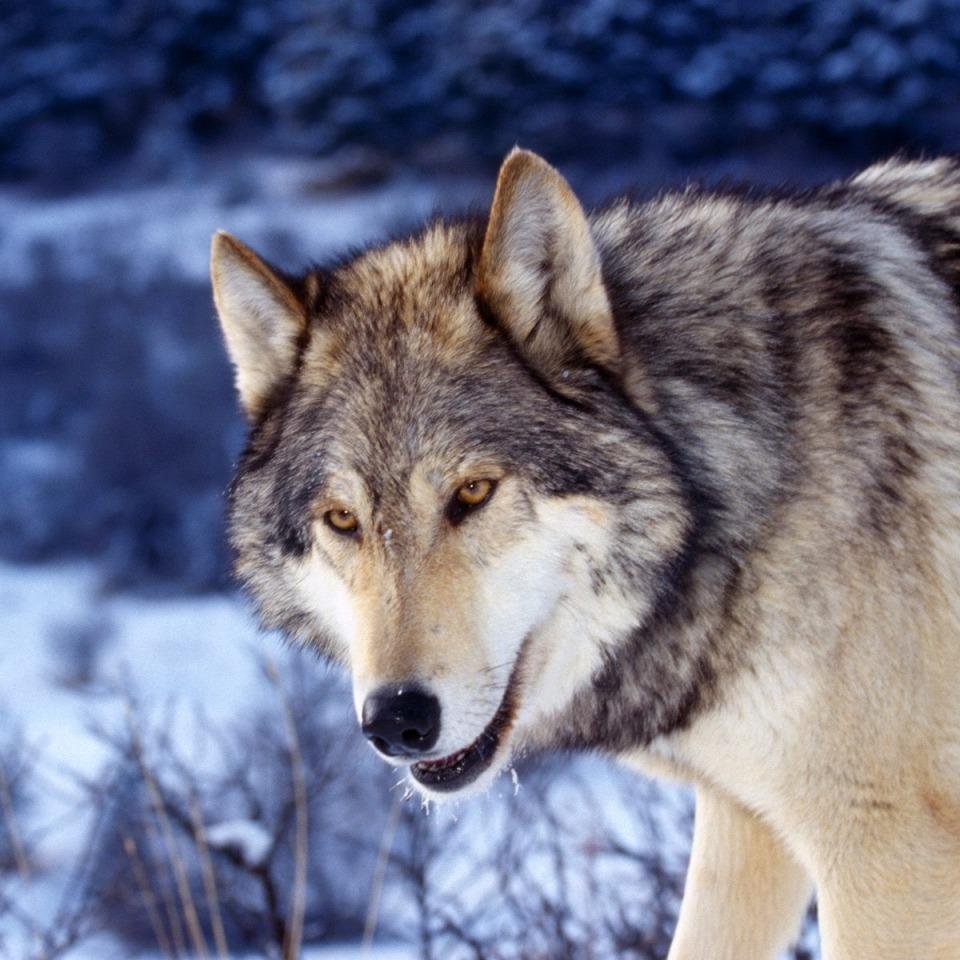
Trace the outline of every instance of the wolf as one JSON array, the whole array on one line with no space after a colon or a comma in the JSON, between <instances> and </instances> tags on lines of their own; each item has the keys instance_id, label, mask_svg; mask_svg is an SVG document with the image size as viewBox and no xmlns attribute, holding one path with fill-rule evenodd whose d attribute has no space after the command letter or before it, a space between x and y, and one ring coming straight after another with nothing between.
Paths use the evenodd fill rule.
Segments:
<instances>
[{"instance_id":1,"label":"wolf","mask_svg":"<svg viewBox=\"0 0 960 960\"><path fill-rule=\"evenodd\" d=\"M520 749L595 749L642 770L691 782L697 792L694 838L684 897L669 960L766 960L787 945L815 888L825 960L958 960L960 942L960 164L950 159L882 162L843 182L799 193L687 187L644 202L622 197L588 214L562 175L535 154L516 148L503 162L488 215L435 221L416 234L298 276L282 272L224 232L212 240L214 299L251 432L228 497L237 574L266 623L349 668L358 722L375 750L431 799L483 789Z\"/></svg>"}]
</instances>

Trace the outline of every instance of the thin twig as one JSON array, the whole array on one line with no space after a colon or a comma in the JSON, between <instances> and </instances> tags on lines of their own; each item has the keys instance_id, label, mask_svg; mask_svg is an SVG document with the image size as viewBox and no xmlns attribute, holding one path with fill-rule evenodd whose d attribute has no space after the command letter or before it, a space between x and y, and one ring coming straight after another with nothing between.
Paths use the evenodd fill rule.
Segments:
<instances>
[{"instance_id":1,"label":"thin twig","mask_svg":"<svg viewBox=\"0 0 960 960\"><path fill-rule=\"evenodd\" d=\"M170 928L175 957L186 953L186 943L177 905L167 883L161 883L159 890ZM144 827L147 834L149 849L154 850L162 847L157 835L157 830L149 811L145 811L144 820Z\"/></svg>"},{"instance_id":2,"label":"thin twig","mask_svg":"<svg viewBox=\"0 0 960 960\"><path fill-rule=\"evenodd\" d=\"M2 812L3 822L10 841L18 874L25 885L31 881L31 872L28 859L17 822L11 787L2 764L0 762L0 812ZM36 945L38 952L35 956L40 960L48 960L48 937L41 930L35 919L26 912L12 909L13 904L4 905L18 916Z\"/></svg>"},{"instance_id":3,"label":"thin twig","mask_svg":"<svg viewBox=\"0 0 960 960\"><path fill-rule=\"evenodd\" d=\"M2 765L0 763L0 808L2 812L4 824L10 839L16 865L20 877L26 884L31 878L31 872L26 853L17 824L10 785Z\"/></svg>"},{"instance_id":4,"label":"thin twig","mask_svg":"<svg viewBox=\"0 0 960 960\"><path fill-rule=\"evenodd\" d=\"M137 848L136 842L131 836L125 835L123 839L123 849L131 864L135 879L140 889L145 909L158 946L165 957L173 959L174 955L170 942L163 928L162 919L156 907L156 897L151 886L145 866Z\"/></svg>"},{"instance_id":5,"label":"thin twig","mask_svg":"<svg viewBox=\"0 0 960 960\"><path fill-rule=\"evenodd\" d=\"M392 848L401 813L402 796L396 795L383 832L376 865L372 881L361 946L362 956L368 960L372 955L373 940L378 920L382 893Z\"/></svg>"},{"instance_id":6,"label":"thin twig","mask_svg":"<svg viewBox=\"0 0 960 960\"><path fill-rule=\"evenodd\" d=\"M131 703L127 701L127 712L134 751L156 815L159 822L164 843L173 872L181 904L194 949L202 960L208 956L206 941L200 923L182 855L176 843L161 791L155 777L146 763L142 745L136 726Z\"/></svg>"},{"instance_id":7,"label":"thin twig","mask_svg":"<svg viewBox=\"0 0 960 960\"><path fill-rule=\"evenodd\" d=\"M306 902L306 891L308 852L308 801L300 741L294 716L282 687L277 669L271 660L266 665L266 674L276 689L282 710L289 744L291 773L294 791L295 813L294 876L289 920L283 947L283 960L298 960L301 950Z\"/></svg>"},{"instance_id":8,"label":"thin twig","mask_svg":"<svg viewBox=\"0 0 960 960\"><path fill-rule=\"evenodd\" d=\"M196 791L191 789L189 797L189 806L192 828L199 855L202 876L213 935L218 954L224 960L228 959L228 951L215 875L210 856L202 814Z\"/></svg>"}]
</instances>

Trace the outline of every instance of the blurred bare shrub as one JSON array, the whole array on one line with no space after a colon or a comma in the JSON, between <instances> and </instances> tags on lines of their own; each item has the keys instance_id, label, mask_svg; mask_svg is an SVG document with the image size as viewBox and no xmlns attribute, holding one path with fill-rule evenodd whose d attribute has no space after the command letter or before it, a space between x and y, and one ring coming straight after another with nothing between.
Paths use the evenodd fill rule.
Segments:
<instances>
[{"instance_id":1,"label":"blurred bare shrub","mask_svg":"<svg viewBox=\"0 0 960 960\"><path fill-rule=\"evenodd\" d=\"M0 810L0 956L16 956L25 960L56 960L67 955L92 932L88 905L83 895L75 896L75 891L85 889L83 875L90 862L90 843L83 845L75 862L65 873L67 880L50 916L41 921L34 915L29 891L36 882L41 882L44 868L37 841L43 837L32 826L30 815L43 787L43 777L37 773L36 750L24 737L18 724L0 709ZM92 819L95 833L97 817L95 813Z\"/></svg>"},{"instance_id":2,"label":"blurred bare shrub","mask_svg":"<svg viewBox=\"0 0 960 960\"><path fill-rule=\"evenodd\" d=\"M30 752L18 725L0 710L0 725L4 730L0 743L0 874L17 873L22 879L28 879L31 873L32 854L28 838L23 832L24 814L29 802L28 782L31 772Z\"/></svg>"},{"instance_id":3,"label":"blurred bare shrub","mask_svg":"<svg viewBox=\"0 0 960 960\"><path fill-rule=\"evenodd\" d=\"M96 899L103 924L133 946L157 946L170 955L256 950L270 956L298 956L298 943L360 938L375 859L377 831L386 817L389 796L383 770L362 752L347 711L349 702L341 683L321 670L277 673L269 670L275 691L231 726L218 729L202 716L150 723L132 699L120 731L100 731L115 757L109 779L91 786L91 798L112 808L99 846ZM180 723L190 723L186 736Z\"/></svg>"},{"instance_id":4,"label":"blurred bare shrub","mask_svg":"<svg viewBox=\"0 0 960 960\"><path fill-rule=\"evenodd\" d=\"M89 805L96 812L88 846L71 883L72 900L60 914L72 937L104 930L123 941L130 957L149 952L171 958L224 957L241 953L295 960L302 945L347 941L367 948L381 940L405 940L423 960L661 960L666 956L681 897L692 822L692 799L687 791L660 787L596 757L525 757L483 797L440 807L422 804L360 743L344 682L319 668L294 661L283 670L264 669L269 683L236 721L213 725L202 712L149 714L130 696L123 725L98 731L113 759L103 779L86 785ZM794 960L816 957L813 914Z\"/></svg>"},{"instance_id":5,"label":"blurred bare shrub","mask_svg":"<svg viewBox=\"0 0 960 960\"><path fill-rule=\"evenodd\" d=\"M566 758L548 758L521 764L510 788L495 790L493 797L464 804L454 818L440 810L425 817L415 806L405 806L392 865L396 883L406 889L414 910L406 932L425 960L529 960L567 958L658 960L666 955L682 889L691 818L690 798L686 793L670 792L595 759L574 762L572 771L556 769Z\"/></svg>"}]
</instances>

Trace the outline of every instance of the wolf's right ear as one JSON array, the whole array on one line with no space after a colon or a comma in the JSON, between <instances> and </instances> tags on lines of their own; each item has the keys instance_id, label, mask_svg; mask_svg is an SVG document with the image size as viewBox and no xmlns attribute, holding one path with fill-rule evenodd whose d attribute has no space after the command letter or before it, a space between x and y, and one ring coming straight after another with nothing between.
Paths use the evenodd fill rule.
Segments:
<instances>
[{"instance_id":1,"label":"wolf's right ear","mask_svg":"<svg viewBox=\"0 0 960 960\"><path fill-rule=\"evenodd\" d=\"M253 251L226 232L220 231L213 236L211 251L211 277L215 302L229 355L235 369L237 387L242 407L251 420L256 418L276 385L293 370L300 340L307 326L307 308L292 286Z\"/></svg>"}]
</instances>

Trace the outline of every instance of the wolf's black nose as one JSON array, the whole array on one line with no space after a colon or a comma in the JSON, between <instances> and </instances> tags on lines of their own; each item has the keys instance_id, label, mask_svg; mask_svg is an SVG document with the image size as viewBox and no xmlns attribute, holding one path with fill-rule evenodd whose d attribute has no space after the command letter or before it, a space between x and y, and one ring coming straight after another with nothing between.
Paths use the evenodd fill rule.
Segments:
<instances>
[{"instance_id":1,"label":"wolf's black nose","mask_svg":"<svg viewBox=\"0 0 960 960\"><path fill-rule=\"evenodd\" d=\"M362 731L377 750L388 756L418 756L430 750L438 741L440 726L440 703L436 697L415 686L391 686L381 688L367 697L362 707Z\"/></svg>"}]
</instances>

